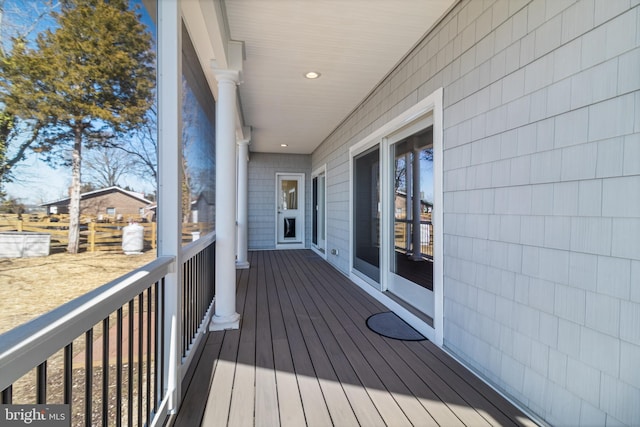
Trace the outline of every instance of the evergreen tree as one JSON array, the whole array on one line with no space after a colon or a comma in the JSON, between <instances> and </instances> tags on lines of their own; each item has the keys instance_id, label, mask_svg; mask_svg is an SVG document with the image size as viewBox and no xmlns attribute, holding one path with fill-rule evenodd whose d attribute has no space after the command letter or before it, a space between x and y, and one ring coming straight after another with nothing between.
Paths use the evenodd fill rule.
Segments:
<instances>
[{"instance_id":1,"label":"evergreen tree","mask_svg":"<svg viewBox=\"0 0 640 427\"><path fill-rule=\"evenodd\" d=\"M106 141L140 126L153 102L155 75L151 37L135 11L129 9L127 0L63 0L61 12L53 14L59 27L47 30L36 37L36 48L29 48L24 39L14 38L11 51L0 55L0 101L7 110L24 120L39 124L39 132L32 148L47 154L51 164L64 164L70 158L72 177L68 252L77 253L79 245L79 228L82 148L88 146L106 144Z\"/></svg>"}]
</instances>

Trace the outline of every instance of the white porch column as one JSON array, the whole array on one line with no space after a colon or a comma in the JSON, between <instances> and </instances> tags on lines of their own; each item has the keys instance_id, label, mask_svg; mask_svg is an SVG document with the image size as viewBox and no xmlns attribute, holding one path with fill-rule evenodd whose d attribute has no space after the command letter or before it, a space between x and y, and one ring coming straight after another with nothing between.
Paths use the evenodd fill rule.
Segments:
<instances>
[{"instance_id":1,"label":"white porch column","mask_svg":"<svg viewBox=\"0 0 640 427\"><path fill-rule=\"evenodd\" d=\"M164 356L165 364L163 374L165 389L158 392L168 394L169 400L166 407L159 408L159 412L177 412L181 402L181 363L180 344L183 334L180 318L182 304L181 279L179 272L182 261L181 241L182 219L180 198L181 192L181 128L182 124L181 109L181 63L182 53L180 6L179 2L167 2L161 1L157 3L158 21L158 64L158 172L157 237L157 255L175 257L175 265L165 279L164 300L165 304L164 319Z\"/></svg>"},{"instance_id":2,"label":"white porch column","mask_svg":"<svg viewBox=\"0 0 640 427\"><path fill-rule=\"evenodd\" d=\"M236 235L236 189L234 184L236 180L236 147L235 126L236 92L239 79L239 72L232 70L216 70L215 74L218 84L218 99L216 105L216 251L215 259L216 265L215 271L216 291L214 309L214 315L209 326L209 330L239 329L240 316L236 311L236 269L235 265Z\"/></svg>"},{"instance_id":3,"label":"white porch column","mask_svg":"<svg viewBox=\"0 0 640 427\"><path fill-rule=\"evenodd\" d=\"M238 151L237 208L237 252L236 269L247 269L250 265L248 261L248 173L249 147L250 139L238 140Z\"/></svg>"}]
</instances>

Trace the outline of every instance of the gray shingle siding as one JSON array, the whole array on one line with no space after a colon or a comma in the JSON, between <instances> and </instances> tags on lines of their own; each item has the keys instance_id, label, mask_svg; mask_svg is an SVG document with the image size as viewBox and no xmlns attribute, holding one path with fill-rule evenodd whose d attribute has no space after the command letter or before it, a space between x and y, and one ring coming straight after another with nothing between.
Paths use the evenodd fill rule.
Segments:
<instances>
[{"instance_id":1,"label":"gray shingle siding","mask_svg":"<svg viewBox=\"0 0 640 427\"><path fill-rule=\"evenodd\" d=\"M305 215L305 231L306 247L310 247L311 223L311 201L310 197L311 191L311 155L251 153L249 165L248 188L249 193L248 226L248 249L274 249L276 236L275 208L276 186L276 173L305 173L305 192L306 198Z\"/></svg>"},{"instance_id":2,"label":"gray shingle siding","mask_svg":"<svg viewBox=\"0 0 640 427\"><path fill-rule=\"evenodd\" d=\"M440 87L444 87L444 241L445 345L484 377L550 423L561 425L640 424L640 191L640 10L639 1L462 0L313 153L313 169L327 163L327 249L339 248L339 255L327 259L346 274L349 266L349 148Z\"/></svg>"}]
</instances>

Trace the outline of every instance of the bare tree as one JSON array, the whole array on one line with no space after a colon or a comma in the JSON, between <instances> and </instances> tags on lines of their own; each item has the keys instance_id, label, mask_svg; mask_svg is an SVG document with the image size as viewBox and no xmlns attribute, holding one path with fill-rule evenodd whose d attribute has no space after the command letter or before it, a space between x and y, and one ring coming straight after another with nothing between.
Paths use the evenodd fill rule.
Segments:
<instances>
[{"instance_id":1,"label":"bare tree","mask_svg":"<svg viewBox=\"0 0 640 427\"><path fill-rule=\"evenodd\" d=\"M157 187L157 118L156 107L154 104L148 112L146 119L142 125L138 128L121 138L110 140L107 144L108 147L126 154L129 158L131 169L128 174L137 177Z\"/></svg>"},{"instance_id":2,"label":"bare tree","mask_svg":"<svg viewBox=\"0 0 640 427\"><path fill-rule=\"evenodd\" d=\"M124 151L113 148L99 146L86 152L83 164L84 168L83 174L86 182L90 182L96 188L103 188L115 186L121 186L121 179L131 174L135 169L134 162L129 154Z\"/></svg>"}]
</instances>

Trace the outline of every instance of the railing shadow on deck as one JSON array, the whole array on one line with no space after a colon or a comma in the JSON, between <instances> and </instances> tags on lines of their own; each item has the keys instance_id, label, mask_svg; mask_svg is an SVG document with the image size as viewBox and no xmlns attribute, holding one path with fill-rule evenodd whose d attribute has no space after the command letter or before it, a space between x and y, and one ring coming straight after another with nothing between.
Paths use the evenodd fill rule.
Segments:
<instances>
[{"instance_id":1,"label":"railing shadow on deck","mask_svg":"<svg viewBox=\"0 0 640 427\"><path fill-rule=\"evenodd\" d=\"M175 425L200 425L203 419L216 419L216 425L234 425L233 414L254 414L254 418L274 416L265 407L282 405L284 395L295 396L302 411L320 404L329 422L335 422L337 414L351 413L354 423L376 425L376 417L396 414L405 421L420 425L457 424L536 425L526 415L430 341L404 342L383 337L366 328L366 320L370 315L389 310L310 250L299 251L263 251L251 253L251 269L238 271L237 311L242 314L241 330L210 333L197 373L187 392L182 410L178 415ZM285 390L283 378L297 378L293 390ZM278 423L280 414L270 421ZM349 416L340 421L349 424ZM302 382L312 385L305 389Z\"/></svg>"}]
</instances>

